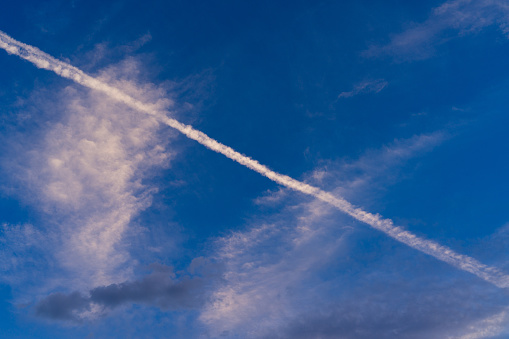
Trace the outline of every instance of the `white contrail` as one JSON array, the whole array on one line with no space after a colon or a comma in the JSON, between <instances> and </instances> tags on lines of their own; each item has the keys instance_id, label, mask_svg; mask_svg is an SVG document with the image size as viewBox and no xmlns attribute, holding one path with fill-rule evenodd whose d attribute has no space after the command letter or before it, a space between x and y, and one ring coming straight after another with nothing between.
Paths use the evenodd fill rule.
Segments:
<instances>
[{"instance_id":1,"label":"white contrail","mask_svg":"<svg viewBox=\"0 0 509 339\"><path fill-rule=\"evenodd\" d=\"M0 47L8 52L29 61L39 68L50 70L63 77L70 79L79 84L100 91L132 108L155 116L162 122L178 130L189 138L197 141L208 148L225 156L257 172L279 184L292 189L315 197L334 206L340 210L358 220L367 224L400 242L458 268L471 273L501 288L509 287L509 276L505 274L496 268L485 265L470 257L457 253L452 250L433 241L420 238L405 230L394 225L391 219L383 219L380 215L370 213L354 206L346 200L282 174L273 171L256 161L211 138L204 133L167 116L164 112L160 112L155 105L147 104L135 99L122 91L86 74L77 68L54 58L35 47L19 42L0 31Z\"/></svg>"}]
</instances>

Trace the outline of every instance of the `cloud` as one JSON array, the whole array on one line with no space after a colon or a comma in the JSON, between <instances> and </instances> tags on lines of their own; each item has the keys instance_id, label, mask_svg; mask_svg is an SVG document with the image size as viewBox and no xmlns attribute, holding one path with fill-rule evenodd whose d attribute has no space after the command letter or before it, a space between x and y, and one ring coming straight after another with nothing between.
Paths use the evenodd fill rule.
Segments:
<instances>
[{"instance_id":1,"label":"cloud","mask_svg":"<svg viewBox=\"0 0 509 339\"><path fill-rule=\"evenodd\" d=\"M266 218L254 218L243 231L238 231L218 240L215 259L225 264L224 283L213 293L210 303L205 306L200 317L201 321L209 326L213 336L223 334L227 337L248 333L247 337L276 337L279 331L285 332L289 323L312 317L314 313L321 314L324 308L333 306L344 293L345 285L340 273L343 269L357 281L355 253L356 233L361 231L357 225L329 205L319 201L307 201L301 197L290 194L290 189L279 189L272 192L266 192L254 202L262 208L272 207L276 212ZM344 183L364 181L367 186L372 185L375 177L387 178L386 172L395 172L410 158L428 151L444 139L443 134L438 132L433 134L417 136L404 140L397 140L381 149L369 150L357 160L329 163L307 175L308 179L329 187L337 187ZM399 256L407 257L408 253L388 253L377 247L377 256L385 259ZM304 337L317 337L322 328L316 328L314 332L310 329ZM352 319L344 319L345 327L349 321L351 328L363 326L352 324ZM332 326L339 321L331 318L323 323L332 322L326 326ZM345 264L340 268L334 268L338 262ZM337 337L339 332L332 335Z\"/></svg>"},{"instance_id":2,"label":"cloud","mask_svg":"<svg viewBox=\"0 0 509 339\"><path fill-rule=\"evenodd\" d=\"M277 212L265 217L254 217L243 230L217 240L215 259L224 262L224 283L219 285L203 309L199 319L209 328L211 337L286 338L421 338L455 338L467 333L472 325L481 327L484 319L495 318L508 302L507 296L498 289L437 264L432 260L356 224L327 204L319 201L308 201L290 194L288 189L278 189L271 194L266 193L254 202L263 209L272 204ZM411 159L430 151L449 137L444 131L397 140L383 147L367 151L357 159L331 163L308 174L327 187L336 187L337 183L362 182L359 186L385 185L394 183L387 173L396 173ZM481 244L480 249L493 248L491 239L489 245ZM499 258L498 266L506 260Z\"/></svg>"},{"instance_id":3,"label":"cloud","mask_svg":"<svg viewBox=\"0 0 509 339\"><path fill-rule=\"evenodd\" d=\"M358 200L361 195L363 201L367 201L381 186L385 187L408 176L408 170L404 175L402 169L411 159L419 158L430 152L452 136L446 131L436 131L436 132L414 135L405 139L396 139L380 148L367 150L359 157L355 159L341 159L334 161L327 161L317 168L306 177L308 181L320 186L324 185L336 188L333 193L349 198Z\"/></svg>"},{"instance_id":4,"label":"cloud","mask_svg":"<svg viewBox=\"0 0 509 339\"><path fill-rule=\"evenodd\" d=\"M144 183L144 178L155 169L168 167L176 151L168 146L175 134L167 130L164 137L160 137L160 125L155 118L122 106L100 93L69 86L59 90L38 89L17 109L31 116L28 128L6 138L5 156L1 158L2 171L18 186L14 192L24 202L36 207L44 216L39 224L33 226L39 236L38 251L42 253L46 261L40 268L47 280L46 289L69 285L82 289L126 280L132 276L133 261L125 237L140 231L131 222L138 213L150 205L152 193L157 189ZM138 78L143 69L136 58L127 58L123 61L100 70L99 77L108 81L134 97L142 97L157 103L160 107L169 108L172 104L167 87L139 83ZM8 275L26 275L18 264L19 270L13 267ZM4 269L3 280L10 279ZM63 269L66 273L51 274Z\"/></svg>"},{"instance_id":5,"label":"cloud","mask_svg":"<svg viewBox=\"0 0 509 339\"><path fill-rule=\"evenodd\" d=\"M314 294L315 288L307 284L317 283L312 277L341 251L352 228L340 226L349 224L335 209L320 201L302 202L284 207L282 211L267 218L252 220L245 231L238 231L216 241L216 254L212 257L224 265L223 283L218 286L201 312L200 320L210 328L212 338L222 335L229 337L239 335L252 338L260 337L278 328L301 311L299 306L309 301L311 306L321 303Z\"/></svg>"},{"instance_id":6,"label":"cloud","mask_svg":"<svg viewBox=\"0 0 509 339\"><path fill-rule=\"evenodd\" d=\"M66 88L58 109L67 112L68 116L61 122L57 123L48 131L40 148L33 152L29 171L38 171L37 175L26 181L38 188L41 200L45 202L46 208L55 206L59 211L59 215L69 215L62 228L66 237L59 258L63 265L72 271L79 266L80 273L88 276L92 284L106 283L118 278L117 268L129 260L129 254L119 246L130 222L135 215L149 205L151 189L140 183L146 172L154 166L166 167L172 155L167 149L168 139L157 140L158 123L152 118L116 106L114 102L95 93L82 93L72 88ZM114 72L117 76L137 66L129 62L104 72ZM135 86L124 80L123 87Z\"/></svg>"},{"instance_id":7,"label":"cloud","mask_svg":"<svg viewBox=\"0 0 509 339\"><path fill-rule=\"evenodd\" d=\"M15 40L4 33L0 31L0 48L31 62L39 68L50 70L61 76L84 86L101 92L133 109L146 113L161 122L177 130L189 138L198 142L204 146L258 173L279 184L296 191L312 196L329 204L357 220L367 224L398 241L447 263L457 268L473 274L484 280L502 288L509 287L509 276L496 268L487 266L472 258L455 252L448 248L433 241L418 237L398 226L394 226L393 220L385 219L380 215L367 212L342 198L285 175L276 172L210 137L204 133L167 116L165 111L161 109L160 101L150 105L137 99L126 92L100 79L91 77L77 68L56 59L34 47L27 45ZM104 232L106 239L117 236L119 232Z\"/></svg>"},{"instance_id":8,"label":"cloud","mask_svg":"<svg viewBox=\"0 0 509 339\"><path fill-rule=\"evenodd\" d=\"M80 322L111 314L113 310L135 303L178 312L200 311L199 321L190 327L201 328L202 323L206 325L210 336L261 338L305 338L310 337L333 338L341 336L345 338L391 338L398 336L407 338L456 337L467 333L467 329L475 325L477 332L481 331L483 319L495 318L496 313L503 309L506 299L500 296L499 290L440 266L428 258L417 254L402 246L397 247L388 239L377 237L372 240L375 245L362 246L366 239L366 233L329 205L317 200L307 201L301 198L288 205L288 199L296 199L287 191L279 190L273 193L275 200L264 195L262 207L275 201L282 211L271 216L252 220L246 229L217 240L215 253L211 258L221 266L209 265L210 261L203 258L195 259L188 269L188 273L176 273L167 266L153 265L154 272L148 276L127 282L96 287L86 292L56 293L41 300L34 308L39 317L55 320ZM357 160L348 162L348 166L364 170L348 172L353 182L357 176L372 177L377 161L384 163L385 171L393 171L411 157L427 151L442 140L442 136L438 133L399 140L378 150L371 150ZM342 172L329 168L332 173Z\"/></svg>"},{"instance_id":9,"label":"cloud","mask_svg":"<svg viewBox=\"0 0 509 339\"><path fill-rule=\"evenodd\" d=\"M56 320L71 320L76 318L76 313L88 307L88 301L78 292L74 292L68 295L61 293L55 293L42 300L36 307L37 315Z\"/></svg>"},{"instance_id":10,"label":"cloud","mask_svg":"<svg viewBox=\"0 0 509 339\"><path fill-rule=\"evenodd\" d=\"M467 329L463 335L449 338L464 339L474 339L489 338L502 335L500 334L507 334L509 330L506 325L508 322L509 318L507 309L483 319L476 321L472 324L468 325Z\"/></svg>"},{"instance_id":11,"label":"cloud","mask_svg":"<svg viewBox=\"0 0 509 339\"><path fill-rule=\"evenodd\" d=\"M366 80L356 84L352 90L347 92L343 92L338 95L338 98L349 98L359 94L372 93L378 93L384 89L389 83L383 79L377 79L375 80Z\"/></svg>"},{"instance_id":12,"label":"cloud","mask_svg":"<svg viewBox=\"0 0 509 339\"><path fill-rule=\"evenodd\" d=\"M77 291L67 294L58 292L49 295L38 302L35 306L36 315L48 319L65 321L69 320L76 321L91 320L106 314L110 311L123 305L135 303L155 306L165 310L182 310L198 309L206 302L208 289L220 279L221 266L213 263L204 258L196 258L188 268L188 273L179 272L178 277L171 267L158 264L151 265L153 272L147 276L137 280L103 286L99 286L92 289L85 295Z\"/></svg>"},{"instance_id":13,"label":"cloud","mask_svg":"<svg viewBox=\"0 0 509 339\"><path fill-rule=\"evenodd\" d=\"M387 45L372 45L363 54L368 57L374 57L388 55L404 60L424 59L433 55L435 46L443 43L452 38L478 32L487 27L497 25L504 34L509 35L509 5L504 1L482 0L478 1L470 0L455 0L446 2L433 10L427 20L422 23L412 25L406 30L393 36Z\"/></svg>"},{"instance_id":14,"label":"cloud","mask_svg":"<svg viewBox=\"0 0 509 339\"><path fill-rule=\"evenodd\" d=\"M465 334L468 327L494 315L504 309L509 299L495 287L436 263L428 257L398 245L368 229L363 229L323 202L298 200L292 204L286 203L279 212L267 217L255 217L244 231L237 231L217 241L215 259L224 262L223 282L217 286L201 313L199 320L209 328L211 337L282 338L421 338L448 338ZM279 192L274 193L279 198Z\"/></svg>"},{"instance_id":15,"label":"cloud","mask_svg":"<svg viewBox=\"0 0 509 339\"><path fill-rule=\"evenodd\" d=\"M408 338L415 339L438 338L489 338L501 332L500 324L504 319L498 311L503 308L500 304L495 307L496 311L492 310L492 306L475 298L487 298L470 287L461 284L454 286L449 283L427 287L420 285L416 288L387 281L385 287L379 286L372 286L366 291L350 291L350 297L339 302L327 305L313 312L306 312L291 320L281 329L277 331L273 338L331 338L360 339L379 338ZM474 337L474 333L463 335L472 322L486 326L477 330ZM494 301L495 293L489 298ZM489 314L487 319L482 318Z\"/></svg>"}]
</instances>

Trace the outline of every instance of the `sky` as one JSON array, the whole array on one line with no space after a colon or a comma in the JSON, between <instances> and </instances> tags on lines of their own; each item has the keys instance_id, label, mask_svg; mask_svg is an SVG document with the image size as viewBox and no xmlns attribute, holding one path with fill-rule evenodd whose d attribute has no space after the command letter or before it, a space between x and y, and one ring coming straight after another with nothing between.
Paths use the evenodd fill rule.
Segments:
<instances>
[{"instance_id":1,"label":"sky","mask_svg":"<svg viewBox=\"0 0 509 339\"><path fill-rule=\"evenodd\" d=\"M423 338L509 338L509 198L507 125L509 97L509 3L505 0L395 1L103 1L98 0L3 2L0 14L0 338Z\"/></svg>"}]
</instances>

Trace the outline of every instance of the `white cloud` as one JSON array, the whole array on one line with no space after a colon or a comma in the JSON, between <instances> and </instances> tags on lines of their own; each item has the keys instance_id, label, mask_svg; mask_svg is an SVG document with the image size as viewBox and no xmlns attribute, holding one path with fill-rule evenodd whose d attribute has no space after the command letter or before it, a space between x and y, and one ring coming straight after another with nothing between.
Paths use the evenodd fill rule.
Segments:
<instances>
[{"instance_id":1,"label":"white cloud","mask_svg":"<svg viewBox=\"0 0 509 339\"><path fill-rule=\"evenodd\" d=\"M507 1L485 0L452 0L444 3L440 6L433 9L427 20L422 23L412 25L406 30L393 36L387 45L373 45L365 52L365 56L391 55L399 59L424 59L429 57L433 54L435 46L445 42L453 37L476 33L489 26L497 25L505 35L509 36L509 5Z\"/></svg>"},{"instance_id":2,"label":"white cloud","mask_svg":"<svg viewBox=\"0 0 509 339\"><path fill-rule=\"evenodd\" d=\"M319 300L312 300L315 289L310 287L307 293L303 293L303 285L309 282L315 271L327 263L341 248L351 228L347 227L338 227L338 223L349 223L336 213L332 219L334 208L318 200L289 207L279 215L273 216L270 220L262 221L245 231L239 231L217 241L218 250L214 259L225 264L224 283L213 294L210 302L201 313L200 320L209 326L212 337L227 333L233 337L241 333L246 337L263 337L269 335L302 312L298 304L308 300L312 306Z\"/></svg>"},{"instance_id":3,"label":"white cloud","mask_svg":"<svg viewBox=\"0 0 509 339\"><path fill-rule=\"evenodd\" d=\"M46 131L39 131L41 138L32 138L27 134L16 157L9 159L10 163L19 163L16 167L11 167L10 177L16 177L26 194L24 199L42 210L61 235L56 239L47 239L46 250L57 259L57 265L66 270L65 279L71 279L73 288L84 288L123 281L131 276L132 260L123 239L133 217L150 204L150 197L155 188L142 184L143 179L151 168L168 166L174 152L168 147L170 139L176 134L166 133L164 138L160 138L159 131L160 126L155 118L122 106L101 93L79 89L70 86L56 93L34 93L31 97L37 97L38 114L55 117L54 112L59 112L57 121L51 120L40 126ZM169 107L172 103L166 90L150 85L141 85L135 81L141 70L138 62L131 58L101 71L101 77L134 96L151 100L161 107Z\"/></svg>"},{"instance_id":4,"label":"white cloud","mask_svg":"<svg viewBox=\"0 0 509 339\"><path fill-rule=\"evenodd\" d=\"M507 333L507 324L509 319L507 310L503 310L503 311L496 314L483 319L477 321L467 327L467 333L460 336L451 337L449 338L462 339L473 339L492 338L498 336L502 334Z\"/></svg>"},{"instance_id":5,"label":"white cloud","mask_svg":"<svg viewBox=\"0 0 509 339\"><path fill-rule=\"evenodd\" d=\"M377 79L375 80L365 80L355 85L352 90L347 92L343 92L338 95L338 98L349 98L359 94L372 93L378 93L384 89L389 83L383 79Z\"/></svg>"},{"instance_id":6,"label":"white cloud","mask_svg":"<svg viewBox=\"0 0 509 339\"><path fill-rule=\"evenodd\" d=\"M333 193L352 199L366 201L382 186L385 187L408 176L408 172L404 175L400 169L411 159L420 157L431 151L450 137L446 131L438 131L432 133L416 135L405 139L396 139L378 149L368 149L356 159L341 159L337 161L329 161L317 168L307 177L308 181L320 186L338 187Z\"/></svg>"}]
</instances>

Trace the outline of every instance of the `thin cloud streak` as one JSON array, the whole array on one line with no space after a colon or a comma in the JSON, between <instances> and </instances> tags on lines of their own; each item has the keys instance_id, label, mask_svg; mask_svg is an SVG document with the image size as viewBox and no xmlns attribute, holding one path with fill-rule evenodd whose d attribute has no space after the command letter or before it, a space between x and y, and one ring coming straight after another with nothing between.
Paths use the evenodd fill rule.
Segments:
<instances>
[{"instance_id":1,"label":"thin cloud streak","mask_svg":"<svg viewBox=\"0 0 509 339\"><path fill-rule=\"evenodd\" d=\"M147 104L135 99L122 91L88 75L75 67L56 59L36 48L17 41L0 31L0 47L8 52L29 61L39 68L50 70L63 77L71 80L86 87L100 91L130 107L154 116L162 122L178 130L189 138L197 141L208 148L229 158L259 173L277 183L292 189L312 196L328 203L354 218L367 224L398 241L460 269L471 273L501 288L509 287L509 276L497 269L483 264L470 257L456 253L452 250L433 241L420 238L409 232L393 224L392 220L383 218L379 215L370 213L354 206L346 200L282 174L273 171L256 161L211 138L202 132L182 123L163 114L156 105Z\"/></svg>"},{"instance_id":2,"label":"thin cloud streak","mask_svg":"<svg viewBox=\"0 0 509 339\"><path fill-rule=\"evenodd\" d=\"M384 89L389 83L383 79L378 79L376 80L369 80L363 81L355 85L351 91L343 92L338 95L338 99L343 98L349 98L359 94L366 93L378 93Z\"/></svg>"}]
</instances>

